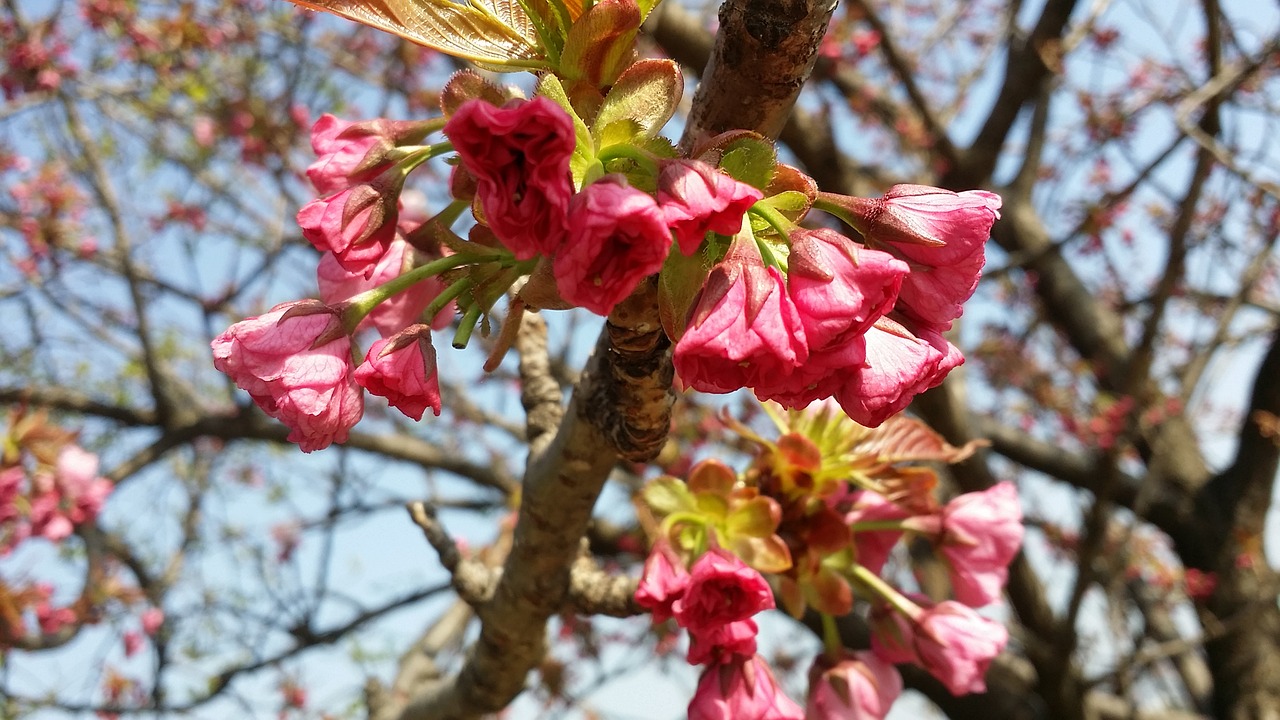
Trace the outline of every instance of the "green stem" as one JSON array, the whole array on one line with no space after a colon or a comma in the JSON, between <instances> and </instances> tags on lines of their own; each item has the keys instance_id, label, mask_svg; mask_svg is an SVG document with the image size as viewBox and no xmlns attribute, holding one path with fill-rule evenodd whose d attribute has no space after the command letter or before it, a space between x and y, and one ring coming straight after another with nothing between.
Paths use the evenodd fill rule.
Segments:
<instances>
[{"instance_id":1,"label":"green stem","mask_svg":"<svg viewBox=\"0 0 1280 720\"><path fill-rule=\"evenodd\" d=\"M836 620L834 616L823 613L821 615L822 620L824 652L827 657L834 662L839 660L843 656L844 645L841 639Z\"/></svg>"},{"instance_id":2,"label":"green stem","mask_svg":"<svg viewBox=\"0 0 1280 720\"><path fill-rule=\"evenodd\" d=\"M626 143L622 143L602 148L597 159L603 164L616 159L629 159L635 162L646 174L656 177L658 173L657 162L652 154L636 146Z\"/></svg>"},{"instance_id":3,"label":"green stem","mask_svg":"<svg viewBox=\"0 0 1280 720\"><path fill-rule=\"evenodd\" d=\"M432 220L439 223L448 229L454 224L464 211L470 207L471 203L463 200L454 200L438 213Z\"/></svg>"},{"instance_id":4,"label":"green stem","mask_svg":"<svg viewBox=\"0 0 1280 720\"><path fill-rule=\"evenodd\" d=\"M473 286L474 282L471 277L467 276L455 281L431 301L423 313L423 317L427 318L427 323L432 323L435 317L448 303L461 295Z\"/></svg>"},{"instance_id":5,"label":"green stem","mask_svg":"<svg viewBox=\"0 0 1280 720\"><path fill-rule=\"evenodd\" d=\"M854 532L883 531L904 531L905 529L901 520L882 520L876 521L858 522L849 527Z\"/></svg>"},{"instance_id":6,"label":"green stem","mask_svg":"<svg viewBox=\"0 0 1280 720\"><path fill-rule=\"evenodd\" d=\"M419 282L442 272L467 264L494 258L479 257L466 254L456 254L445 257L415 268L383 284L359 294L346 301L342 319L344 327L350 332L379 304Z\"/></svg>"},{"instance_id":7,"label":"green stem","mask_svg":"<svg viewBox=\"0 0 1280 720\"><path fill-rule=\"evenodd\" d=\"M787 238L794 227L793 223L778 210L762 201L757 201L747 212L765 221L783 238Z\"/></svg>"},{"instance_id":8,"label":"green stem","mask_svg":"<svg viewBox=\"0 0 1280 720\"><path fill-rule=\"evenodd\" d=\"M851 569L851 575L865 587L882 598L904 615L913 620L923 612L921 608L903 595L877 575L862 565L853 562Z\"/></svg>"},{"instance_id":9,"label":"green stem","mask_svg":"<svg viewBox=\"0 0 1280 720\"><path fill-rule=\"evenodd\" d=\"M459 327L454 336L452 343L453 347L457 349L464 349L467 345L472 334L484 310L477 305L472 305L465 313L461 319Z\"/></svg>"}]
</instances>

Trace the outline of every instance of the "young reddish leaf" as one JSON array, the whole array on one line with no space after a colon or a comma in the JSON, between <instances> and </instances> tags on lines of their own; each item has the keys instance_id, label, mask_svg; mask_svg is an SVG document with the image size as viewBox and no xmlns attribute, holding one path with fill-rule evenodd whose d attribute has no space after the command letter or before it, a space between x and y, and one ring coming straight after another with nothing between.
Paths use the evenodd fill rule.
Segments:
<instances>
[{"instance_id":1,"label":"young reddish leaf","mask_svg":"<svg viewBox=\"0 0 1280 720\"><path fill-rule=\"evenodd\" d=\"M324 11L397 35L407 40L459 58L470 60L487 69L503 72L547 68L546 56L535 39L537 33L532 21L519 4L492 0L474 0L469 4L435 0L290 0L306 8Z\"/></svg>"},{"instance_id":2,"label":"young reddish leaf","mask_svg":"<svg viewBox=\"0 0 1280 720\"><path fill-rule=\"evenodd\" d=\"M706 494L727 497L738 480L733 470L723 463L714 459L701 461L691 469L688 480L688 487L691 492L698 494Z\"/></svg>"},{"instance_id":3,"label":"young reddish leaf","mask_svg":"<svg viewBox=\"0 0 1280 720\"><path fill-rule=\"evenodd\" d=\"M877 428L871 429L855 448L856 452L873 457L878 461L886 464L907 461L937 461L951 463L959 462L969 457L979 448L990 444L984 439L973 440L958 448L950 445L937 433L919 421L900 415L891 418Z\"/></svg>"},{"instance_id":4,"label":"young reddish leaf","mask_svg":"<svg viewBox=\"0 0 1280 720\"><path fill-rule=\"evenodd\" d=\"M570 27L561 57L559 74L568 80L581 81L595 88L604 88L612 85L631 58L635 37L640 25L641 15L635 0L600 0Z\"/></svg>"},{"instance_id":5,"label":"young reddish leaf","mask_svg":"<svg viewBox=\"0 0 1280 720\"><path fill-rule=\"evenodd\" d=\"M775 535L763 538L757 537L739 537L731 540L730 549L748 565L762 573L782 573L793 567L789 548L781 538Z\"/></svg>"},{"instance_id":6,"label":"young reddish leaf","mask_svg":"<svg viewBox=\"0 0 1280 720\"><path fill-rule=\"evenodd\" d=\"M478 74L469 70L462 70L452 75L442 90L440 96L440 105L444 116L451 117L467 100L480 99L497 106L502 106L508 99L501 89L486 80Z\"/></svg>"}]
</instances>

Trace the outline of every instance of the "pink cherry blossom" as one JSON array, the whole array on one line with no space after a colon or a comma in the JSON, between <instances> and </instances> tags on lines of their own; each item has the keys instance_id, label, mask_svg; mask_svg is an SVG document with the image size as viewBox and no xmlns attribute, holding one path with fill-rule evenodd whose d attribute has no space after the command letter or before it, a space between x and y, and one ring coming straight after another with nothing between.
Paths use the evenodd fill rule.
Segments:
<instances>
[{"instance_id":1,"label":"pink cherry blossom","mask_svg":"<svg viewBox=\"0 0 1280 720\"><path fill-rule=\"evenodd\" d=\"M304 237L319 250L332 252L340 265L348 271L370 275L376 262L386 254L388 246L395 237L398 212L398 199L404 175L394 168L371 182L354 186L324 198L313 200L302 207L296 217Z\"/></svg>"},{"instance_id":2,"label":"pink cherry blossom","mask_svg":"<svg viewBox=\"0 0 1280 720\"><path fill-rule=\"evenodd\" d=\"M992 660L1003 650L1008 640L1008 633L1003 624L983 617L967 606L948 600L926 608L912 621L894 612L886 619L872 622L872 650L883 659L891 663L911 662L919 665L944 684L955 696L986 691L985 674Z\"/></svg>"},{"instance_id":3,"label":"pink cherry blossom","mask_svg":"<svg viewBox=\"0 0 1280 720\"><path fill-rule=\"evenodd\" d=\"M914 333L905 326L887 318L882 318L865 335L866 355L863 367L850 369L834 396L849 416L864 426L875 427L905 408L916 395L941 383L951 369L963 363L964 356L937 331L921 329Z\"/></svg>"},{"instance_id":4,"label":"pink cherry blossom","mask_svg":"<svg viewBox=\"0 0 1280 720\"><path fill-rule=\"evenodd\" d=\"M672 604L683 595L689 583L689 574L680 560L666 542L658 542L651 549L635 594L636 603L650 611L653 623L660 623L672 617Z\"/></svg>"},{"instance_id":5,"label":"pink cherry blossom","mask_svg":"<svg viewBox=\"0 0 1280 720\"><path fill-rule=\"evenodd\" d=\"M954 595L957 601L973 607L978 607L998 601L1007 579L1008 566L1021 545L1024 531L1017 491L1012 483L1001 482L981 492L965 493L955 498L943 508L940 550L949 563Z\"/></svg>"},{"instance_id":6,"label":"pink cherry blossom","mask_svg":"<svg viewBox=\"0 0 1280 720\"><path fill-rule=\"evenodd\" d=\"M318 158L307 170L307 175L318 192L325 195L338 192L352 185L368 179L368 170L373 169L373 175L386 168L379 164L372 168L362 167L373 150L388 143L385 137L369 132L350 132L356 124L325 113L317 120L311 131L311 145Z\"/></svg>"},{"instance_id":7,"label":"pink cherry blossom","mask_svg":"<svg viewBox=\"0 0 1280 720\"><path fill-rule=\"evenodd\" d=\"M585 188L573 198L569 209L567 241L557 250L554 260L554 272L560 296L566 301L601 315L608 315L616 304L630 295L642 279L660 270L671 245L670 235L660 210L651 196L627 185L622 176L608 176Z\"/></svg>"},{"instance_id":8,"label":"pink cherry blossom","mask_svg":"<svg viewBox=\"0 0 1280 720\"><path fill-rule=\"evenodd\" d=\"M713 548L702 555L691 568L689 584L682 596L672 603L672 612L679 625L693 632L705 632L730 623L747 619L759 612L775 606L771 589L759 572L746 565L735 555L719 548Z\"/></svg>"},{"instance_id":9,"label":"pink cherry blossom","mask_svg":"<svg viewBox=\"0 0 1280 720\"><path fill-rule=\"evenodd\" d=\"M820 654L809 672L809 693L806 708L806 720L882 720L888 713L903 689L902 679L896 668L873 653L865 651L846 651L841 660L833 662Z\"/></svg>"},{"instance_id":10,"label":"pink cherry blossom","mask_svg":"<svg viewBox=\"0 0 1280 720\"><path fill-rule=\"evenodd\" d=\"M789 376L809 358L801 319L785 288L783 277L776 268L764 266L757 249L751 241L738 239L733 244L723 261L713 268L694 307L687 330L677 343L674 353L675 368L685 386L704 392L722 393L774 383Z\"/></svg>"},{"instance_id":11,"label":"pink cherry blossom","mask_svg":"<svg viewBox=\"0 0 1280 720\"><path fill-rule=\"evenodd\" d=\"M216 368L230 376L237 385L248 392L255 403L267 414L282 421L292 429L288 437L306 452L322 449L334 442L343 442L363 413L363 395L353 379L349 336L343 333L333 312L315 300L279 304L266 314L234 324L211 343ZM328 341L316 345L321 338Z\"/></svg>"},{"instance_id":12,"label":"pink cherry blossom","mask_svg":"<svg viewBox=\"0 0 1280 720\"><path fill-rule=\"evenodd\" d=\"M355 370L354 377L357 383L373 394L387 398L390 405L414 420L420 420L429 406L438 417L441 410L441 403L435 351L430 339L430 328L425 325L415 325L390 338L375 342L370 349L364 362Z\"/></svg>"},{"instance_id":13,"label":"pink cherry blossom","mask_svg":"<svg viewBox=\"0 0 1280 720\"><path fill-rule=\"evenodd\" d=\"M724 235L734 235L741 229L742 217L753 204L762 198L762 193L755 188L739 181L701 161L681 159L664 162L658 177L657 199L667 223L676 238L682 254L694 255L708 232L714 232Z\"/></svg>"},{"instance_id":14,"label":"pink cherry blossom","mask_svg":"<svg viewBox=\"0 0 1280 720\"><path fill-rule=\"evenodd\" d=\"M794 231L790 237L791 248L787 278L787 288L803 323L806 339L811 353L835 350L865 333L877 319L892 309L902 283L909 270L908 265L886 253L866 248L829 229Z\"/></svg>"},{"instance_id":15,"label":"pink cherry blossom","mask_svg":"<svg viewBox=\"0 0 1280 720\"><path fill-rule=\"evenodd\" d=\"M358 122L346 121L326 113L317 120L311 131L311 144L318 158L306 171L314 187L321 194L333 194L356 184L371 180L391 166L388 152L399 145L422 141L430 125L424 122L394 121L381 118Z\"/></svg>"},{"instance_id":16,"label":"pink cherry blossom","mask_svg":"<svg viewBox=\"0 0 1280 720\"><path fill-rule=\"evenodd\" d=\"M690 665L725 663L733 656L748 658L756 654L757 649L756 638L758 634L758 625L753 619L746 619L718 626L702 631L690 631L690 641L687 658Z\"/></svg>"},{"instance_id":17,"label":"pink cherry blossom","mask_svg":"<svg viewBox=\"0 0 1280 720\"><path fill-rule=\"evenodd\" d=\"M766 662L758 655L750 658L736 657L726 663L710 666L704 671L688 709L688 720L803 720L804 711L781 691Z\"/></svg>"},{"instance_id":18,"label":"pink cherry blossom","mask_svg":"<svg viewBox=\"0 0 1280 720\"><path fill-rule=\"evenodd\" d=\"M371 272L367 276L362 272L351 272L343 268L332 253L324 253L316 270L321 301L333 305L392 280L413 267L416 254L414 248L398 233L387 247L385 253L373 264ZM384 337L388 337L419 321L421 315L427 306L445 287L438 277L430 277L378 304L361 322L357 330L373 327ZM440 329L449 325L455 315L455 306L450 302L431 322L433 329Z\"/></svg>"},{"instance_id":19,"label":"pink cherry blossom","mask_svg":"<svg viewBox=\"0 0 1280 720\"><path fill-rule=\"evenodd\" d=\"M1008 633L1003 624L982 617L968 607L952 601L945 601L926 611L920 619L915 639L915 647L922 666L942 682L955 695L986 691L985 674L992 660L1003 650L1008 640Z\"/></svg>"},{"instance_id":20,"label":"pink cherry blossom","mask_svg":"<svg viewBox=\"0 0 1280 720\"><path fill-rule=\"evenodd\" d=\"M959 192L918 185L895 185L880 199L848 198L826 195L822 198L839 206L843 217L862 233L871 246L887 250L911 263L913 272L904 280L898 306L904 315L939 330L949 329L952 319L961 316L963 303L974 293L984 261L984 248L994 223L1000 216L1001 198L994 193L978 190Z\"/></svg>"},{"instance_id":21,"label":"pink cherry blossom","mask_svg":"<svg viewBox=\"0 0 1280 720\"><path fill-rule=\"evenodd\" d=\"M478 198L482 206L484 221L517 259L526 260L539 255L552 255L564 239L566 215L573 190L568 163L576 144L573 123L567 112L546 98L538 97L530 101L514 100L500 108L480 99L465 102L443 128L467 170L476 178Z\"/></svg>"}]
</instances>

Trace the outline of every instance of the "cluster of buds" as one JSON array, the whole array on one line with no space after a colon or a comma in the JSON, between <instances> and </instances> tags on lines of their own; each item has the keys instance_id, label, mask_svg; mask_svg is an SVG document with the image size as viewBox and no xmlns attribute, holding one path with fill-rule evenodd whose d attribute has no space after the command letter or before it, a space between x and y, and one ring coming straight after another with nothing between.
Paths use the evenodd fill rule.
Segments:
<instances>
[{"instance_id":1,"label":"cluster of buds","mask_svg":"<svg viewBox=\"0 0 1280 720\"><path fill-rule=\"evenodd\" d=\"M1000 199L984 190L961 193L916 186L895 186L882 198L866 199L820 194L811 178L777 161L772 143L744 130L716 136L683 158L659 132L673 114L685 83L675 62L642 59L613 74L601 92L584 93L581 77L565 88L556 74L544 74L531 101L464 71L454 76L441 93L441 117L415 122L380 119L353 123L325 115L313 127L312 144L320 159L306 173L321 196L297 213L303 235L323 254L317 269L320 299L287 303L230 327L212 343L215 361L264 411L291 427L290 439L309 452L344 440L363 413L365 391L382 397L413 420L442 409L431 330L457 324L452 345L461 348L500 298L512 296L507 322L518 322L522 310L582 308L606 316L647 278L656 275L663 328L675 343L674 364L682 386L716 394L747 388L794 409L823 398L835 398L849 415L865 425L879 425L964 360L943 336L974 289ZM432 158L456 152L449 189L453 202L424 222L407 219L400 198L409 174ZM861 234L861 243L833 231L799 226L813 207L830 212ZM355 335L367 327L380 335L361 361ZM465 213L476 220L463 238L452 227ZM495 367L507 343L501 342L486 367ZM445 140L422 144L438 131Z\"/></svg>"},{"instance_id":2,"label":"cluster of buds","mask_svg":"<svg viewBox=\"0 0 1280 720\"><path fill-rule=\"evenodd\" d=\"M781 434L772 441L727 418L728 423L757 450L748 469L738 473L715 459L696 464L685 479L663 476L648 483L641 494L655 540L635 598L659 622L672 618L690 633L689 662L710 664L690 709L690 717L806 717L812 720L847 717L883 717L903 686L894 664L913 663L932 673L955 695L984 691L986 669L1008 640L1004 627L973 610L998 601L1023 535L1017 492L1006 482L941 504L934 497L936 474L919 462L964 460L975 448L953 448L922 424L899 416L873 430L856 424L829 401L799 412L766 405ZM755 623L748 616L773 605L763 594L770 581L785 610L799 619L809 607L824 617L826 651L814 661L806 712L709 714L695 709L709 704L721 709L762 702L745 682L722 678L708 685L706 675L743 673L763 678L755 652ZM930 541L950 572L952 597L938 601L900 591L884 574L891 552L907 533ZM855 599L864 601L873 635L869 652L844 649L833 619L855 612ZM690 606L735 609L733 616L717 616L711 628L681 609ZM776 691L766 690L775 707L791 708ZM738 697L722 702L718 691L738 692ZM718 582L698 581L714 568Z\"/></svg>"}]
</instances>

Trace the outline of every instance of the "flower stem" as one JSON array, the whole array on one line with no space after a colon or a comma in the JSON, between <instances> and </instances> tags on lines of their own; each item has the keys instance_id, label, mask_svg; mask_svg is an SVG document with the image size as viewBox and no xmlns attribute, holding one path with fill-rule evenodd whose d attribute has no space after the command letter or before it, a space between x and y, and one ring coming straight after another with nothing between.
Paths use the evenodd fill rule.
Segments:
<instances>
[{"instance_id":1,"label":"flower stem","mask_svg":"<svg viewBox=\"0 0 1280 720\"><path fill-rule=\"evenodd\" d=\"M455 281L450 285L435 298L431 302L423 312L423 317L427 317L427 322L431 323L435 317L450 301L455 299L472 287L473 283L472 278L468 276Z\"/></svg>"},{"instance_id":2,"label":"flower stem","mask_svg":"<svg viewBox=\"0 0 1280 720\"><path fill-rule=\"evenodd\" d=\"M486 258L463 254L456 254L441 258L410 270L383 284L359 294L347 300L342 316L343 326L350 332L379 304L419 282L442 272L464 265L487 259L496 259L501 256Z\"/></svg>"},{"instance_id":3,"label":"flower stem","mask_svg":"<svg viewBox=\"0 0 1280 720\"><path fill-rule=\"evenodd\" d=\"M821 615L822 620L823 634L824 654L833 661L838 661L843 654L844 648L844 644L841 639L835 616L823 613Z\"/></svg>"},{"instance_id":4,"label":"flower stem","mask_svg":"<svg viewBox=\"0 0 1280 720\"><path fill-rule=\"evenodd\" d=\"M920 607L907 598L877 575L862 565L853 562L851 569L851 573L854 579L890 604L897 610L909 618L914 619L920 615L923 611Z\"/></svg>"},{"instance_id":5,"label":"flower stem","mask_svg":"<svg viewBox=\"0 0 1280 720\"><path fill-rule=\"evenodd\" d=\"M788 237L794 226L780 211L763 201L758 201L750 208L748 212L764 221L784 239Z\"/></svg>"},{"instance_id":6,"label":"flower stem","mask_svg":"<svg viewBox=\"0 0 1280 720\"><path fill-rule=\"evenodd\" d=\"M658 166L652 154L627 142L602 148L597 159L603 164L616 159L629 159L633 161L647 174L651 176L656 176L658 172Z\"/></svg>"},{"instance_id":7,"label":"flower stem","mask_svg":"<svg viewBox=\"0 0 1280 720\"><path fill-rule=\"evenodd\" d=\"M466 310L460 321L459 327L455 334L452 342L452 346L457 349L464 349L467 345L472 334L484 311L479 305L473 305Z\"/></svg>"}]
</instances>

